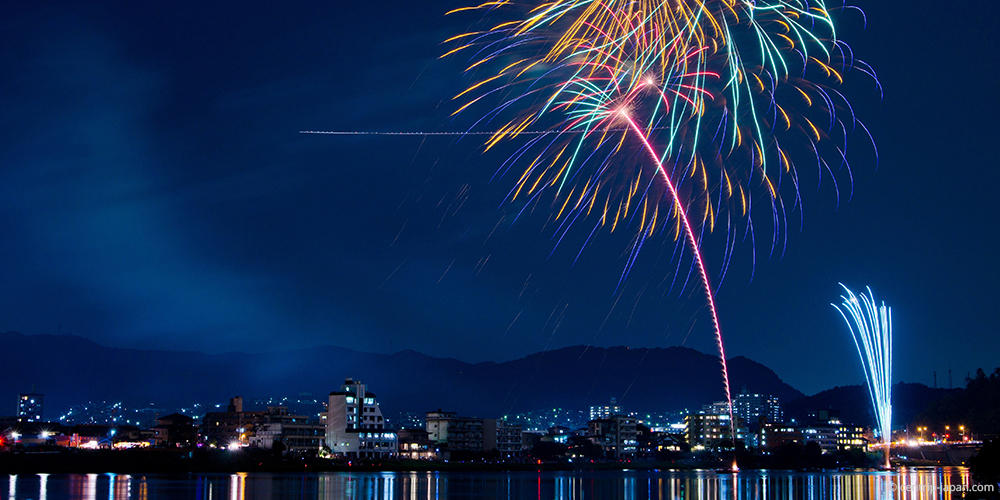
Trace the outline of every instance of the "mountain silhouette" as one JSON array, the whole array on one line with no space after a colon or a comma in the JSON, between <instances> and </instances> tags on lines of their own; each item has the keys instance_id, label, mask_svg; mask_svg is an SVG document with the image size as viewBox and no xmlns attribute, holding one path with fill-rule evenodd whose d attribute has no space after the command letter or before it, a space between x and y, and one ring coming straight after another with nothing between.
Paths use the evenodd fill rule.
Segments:
<instances>
[{"instance_id":1,"label":"mountain silhouette","mask_svg":"<svg viewBox=\"0 0 1000 500\"><path fill-rule=\"evenodd\" d=\"M472 415L493 416L520 411L558 408L581 409L616 398L625 408L646 411L662 411L689 408L724 399L719 358L686 347L644 348L576 346L536 353L511 361L472 363L405 350L391 354L368 353L332 346L264 353L233 352L212 354L189 351L143 350L108 347L74 335L27 335L9 332L0 334L0 340L6 353L0 388L0 401L10 401L10 408L0 414L13 413L16 394L33 390L46 395L46 413L50 418L67 406L91 400L114 400L136 405L152 402L166 407L225 401L229 396L266 397L308 393L322 399L349 377L362 380L377 394L384 410L422 412L440 407ZM729 359L732 388L778 395L784 402L803 398L803 394L782 381L772 370L743 356Z\"/></svg>"}]
</instances>

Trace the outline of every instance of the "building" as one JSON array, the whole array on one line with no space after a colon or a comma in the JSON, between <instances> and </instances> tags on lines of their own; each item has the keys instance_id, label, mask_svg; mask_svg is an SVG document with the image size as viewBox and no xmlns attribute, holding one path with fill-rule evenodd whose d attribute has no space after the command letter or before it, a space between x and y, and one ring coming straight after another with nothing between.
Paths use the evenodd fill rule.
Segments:
<instances>
[{"instance_id":1,"label":"building","mask_svg":"<svg viewBox=\"0 0 1000 500\"><path fill-rule=\"evenodd\" d=\"M783 422L783 413L777 396L754 393L743 392L736 397L734 401L734 416L738 418L743 423L752 427L762 422Z\"/></svg>"},{"instance_id":2,"label":"building","mask_svg":"<svg viewBox=\"0 0 1000 500\"><path fill-rule=\"evenodd\" d=\"M733 406L734 414L738 427L745 429L745 444L752 448L766 448L764 432L764 426L769 423L779 423L784 421L783 413L777 396L755 393L743 392L734 399Z\"/></svg>"},{"instance_id":3,"label":"building","mask_svg":"<svg viewBox=\"0 0 1000 500\"><path fill-rule=\"evenodd\" d=\"M245 446L249 445L249 440L259 427L269 422L268 411L244 411L242 396L234 396L230 401L225 412L207 412L202 420L201 433L201 438L203 442L211 446L222 447Z\"/></svg>"},{"instance_id":4,"label":"building","mask_svg":"<svg viewBox=\"0 0 1000 500\"><path fill-rule=\"evenodd\" d=\"M484 419L478 418L457 416L455 412L438 410L427 413L425 419L426 428L430 441L439 448L451 452L457 451L462 452L485 452L487 448L484 431Z\"/></svg>"},{"instance_id":5,"label":"building","mask_svg":"<svg viewBox=\"0 0 1000 500\"><path fill-rule=\"evenodd\" d=\"M653 458L661 459L676 453L689 450L683 435L669 432L663 428L655 430L641 423L637 424L637 448L636 455L640 457Z\"/></svg>"},{"instance_id":6,"label":"building","mask_svg":"<svg viewBox=\"0 0 1000 500\"><path fill-rule=\"evenodd\" d=\"M617 403L616 398L611 398L610 404L604 405L598 405L590 406L589 411L589 421L607 419L613 416L623 414L622 408Z\"/></svg>"},{"instance_id":7,"label":"building","mask_svg":"<svg viewBox=\"0 0 1000 500\"><path fill-rule=\"evenodd\" d=\"M37 393L23 393L18 396L17 414L16 412L18 422L25 422L30 423L37 422L41 422L43 417L43 409L44 395Z\"/></svg>"},{"instance_id":8,"label":"building","mask_svg":"<svg viewBox=\"0 0 1000 500\"><path fill-rule=\"evenodd\" d=\"M508 422L504 420L496 420L494 424L495 431L495 443L493 448L497 450L502 457L510 458L521 454L523 450L523 429L521 425ZM488 442L487 449L490 449Z\"/></svg>"},{"instance_id":9,"label":"building","mask_svg":"<svg viewBox=\"0 0 1000 500\"><path fill-rule=\"evenodd\" d=\"M703 405L702 410L703 413L711 415L724 415L728 416L730 414L729 409L729 405L727 401L719 401L707 405ZM735 413L735 406L734 408L734 415Z\"/></svg>"},{"instance_id":10,"label":"building","mask_svg":"<svg viewBox=\"0 0 1000 500\"><path fill-rule=\"evenodd\" d=\"M805 422L799 426L803 443L816 442L825 454L836 451L845 451L858 450L866 452L868 448L866 428L845 423L841 420L835 411L827 410L821 410L810 413Z\"/></svg>"},{"instance_id":11,"label":"building","mask_svg":"<svg viewBox=\"0 0 1000 500\"><path fill-rule=\"evenodd\" d=\"M837 451L838 447L838 435L839 423L834 425L819 423L815 423L808 425L803 425L800 429L803 443L808 443L813 442L819 445L823 453L827 453Z\"/></svg>"},{"instance_id":12,"label":"building","mask_svg":"<svg viewBox=\"0 0 1000 500\"><path fill-rule=\"evenodd\" d=\"M609 418L593 420L588 423L588 435L592 442L601 447L606 457L618 459L635 456L637 449L637 423L636 418L622 415L616 415Z\"/></svg>"},{"instance_id":13,"label":"building","mask_svg":"<svg viewBox=\"0 0 1000 500\"><path fill-rule=\"evenodd\" d=\"M789 424L773 422L765 422L760 429L757 446L764 449L772 449L787 445L801 444L803 441L803 436L799 429L793 425Z\"/></svg>"},{"instance_id":14,"label":"building","mask_svg":"<svg viewBox=\"0 0 1000 500\"><path fill-rule=\"evenodd\" d=\"M154 440L158 446L186 448L193 446L197 439L198 435L195 429L192 417L181 414L175 413L158 418L156 426L153 428Z\"/></svg>"},{"instance_id":15,"label":"building","mask_svg":"<svg viewBox=\"0 0 1000 500\"><path fill-rule=\"evenodd\" d=\"M731 429L728 408L724 414L709 413L702 411L685 417L686 430L685 437L692 449L713 449L731 440ZM742 433L737 432L737 439L742 438Z\"/></svg>"},{"instance_id":16,"label":"building","mask_svg":"<svg viewBox=\"0 0 1000 500\"><path fill-rule=\"evenodd\" d=\"M325 438L325 425L314 421L305 416L289 414L287 407L267 407L265 422L256 424L248 440L250 446L268 449L273 449L277 443L284 447L286 453L303 456L316 455L322 446Z\"/></svg>"},{"instance_id":17,"label":"building","mask_svg":"<svg viewBox=\"0 0 1000 500\"><path fill-rule=\"evenodd\" d=\"M386 430L384 418L374 393L367 391L365 384L349 378L344 381L341 391L330 392L327 410L325 442L332 454L349 458L382 458L394 456L398 453L397 434Z\"/></svg>"},{"instance_id":18,"label":"building","mask_svg":"<svg viewBox=\"0 0 1000 500\"><path fill-rule=\"evenodd\" d=\"M837 432L837 449L840 451L846 451L859 450L863 452L868 452L868 442L866 436L866 428L848 424L841 424Z\"/></svg>"},{"instance_id":19,"label":"building","mask_svg":"<svg viewBox=\"0 0 1000 500\"><path fill-rule=\"evenodd\" d=\"M501 419L489 419L459 416L454 412L439 410L428 412L425 417L426 431L430 441L444 456L450 456L456 452L465 454L495 452L506 458L520 455L524 448L524 431L523 426Z\"/></svg>"},{"instance_id":20,"label":"building","mask_svg":"<svg viewBox=\"0 0 1000 500\"><path fill-rule=\"evenodd\" d=\"M437 458L437 453L436 448L430 440L428 432L424 429L401 429L397 432L398 446L398 450L400 458L416 460L432 460Z\"/></svg>"}]
</instances>

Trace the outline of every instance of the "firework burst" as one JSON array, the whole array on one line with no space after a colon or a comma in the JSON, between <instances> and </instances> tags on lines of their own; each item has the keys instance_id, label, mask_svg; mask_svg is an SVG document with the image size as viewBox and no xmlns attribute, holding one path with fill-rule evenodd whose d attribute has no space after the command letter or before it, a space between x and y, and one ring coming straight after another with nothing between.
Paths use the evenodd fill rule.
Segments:
<instances>
[{"instance_id":1,"label":"firework burst","mask_svg":"<svg viewBox=\"0 0 1000 500\"><path fill-rule=\"evenodd\" d=\"M644 242L657 233L668 232L677 244L689 247L709 305L722 364L725 391L732 410L725 355L710 278L701 249L705 236L724 227L725 243L720 274L723 278L739 234L756 248L754 199L773 227L769 249L782 248L788 209L801 205L799 158L815 160L819 179L850 175L847 163L847 138L858 131L872 138L838 88L848 74L859 72L877 81L873 71L837 38L833 17L823 0L556 0L523 6L508 0L495 0L449 12L479 11L496 24L448 38L449 49L442 57L466 55L466 72L481 76L456 96L456 114L478 111L469 132L492 129L484 148L489 151L505 140L524 139L497 172L517 177L507 199L524 205L523 211L549 200L558 245L572 228L591 220L583 248L602 227L611 232L627 228L636 235L620 279L626 278Z\"/></svg>"},{"instance_id":2,"label":"firework burst","mask_svg":"<svg viewBox=\"0 0 1000 500\"><path fill-rule=\"evenodd\" d=\"M720 276L724 275L737 238L749 239L756 253L755 223L771 225L769 251L784 247L788 212L801 204L799 162L815 164L817 181L829 177L840 192L838 179L850 181L847 154L848 137L857 134L871 138L838 88L848 74L875 75L867 64L855 59L849 45L837 39L832 16L823 1L678 0L556 0L531 7L507 1L488 2L450 12L489 10L488 20L511 18L490 27L449 38L447 56L468 54L467 71L481 77L454 98L459 102L455 114L478 110L471 132L487 126L494 130L486 144L487 151L505 139L526 139L499 171L517 175L510 199L532 206L547 200L560 208L554 212L561 236L598 207L600 225L613 231L628 228L640 237L635 247L656 231L672 232L674 240L682 241L683 224L676 212L658 214L657 223L633 215L656 213L656 206L671 198L649 169L644 169L621 147L633 130L614 119L620 109L632 115L669 173L698 234L724 230L726 244Z\"/></svg>"}]
</instances>

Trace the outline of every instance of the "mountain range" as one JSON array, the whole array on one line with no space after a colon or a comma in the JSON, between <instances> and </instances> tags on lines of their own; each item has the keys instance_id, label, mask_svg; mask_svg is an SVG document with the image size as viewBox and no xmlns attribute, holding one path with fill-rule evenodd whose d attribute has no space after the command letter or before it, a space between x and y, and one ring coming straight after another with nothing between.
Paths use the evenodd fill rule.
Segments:
<instances>
[{"instance_id":1,"label":"mountain range","mask_svg":"<svg viewBox=\"0 0 1000 500\"><path fill-rule=\"evenodd\" d=\"M5 354L0 385L0 401L14 402L18 392L34 391L45 394L47 415L84 401L115 400L137 405L153 402L164 407L189 405L193 402L220 402L235 394L252 397L309 395L322 399L349 377L364 381L377 394L384 410L421 412L440 408L483 417L556 407L580 409L616 398L623 407L645 411L692 409L724 399L718 358L686 347L648 348L575 346L536 353L511 361L471 363L406 350L390 354L368 353L332 346L264 353L233 352L212 354L190 351L145 350L108 347L74 335L26 335L8 331L0 334L0 344ZM780 379L771 369L750 359L740 356L729 359L729 373L734 392L745 390L776 395L793 410L811 406L866 409L867 393L859 386L832 389L809 398Z\"/></svg>"}]
</instances>

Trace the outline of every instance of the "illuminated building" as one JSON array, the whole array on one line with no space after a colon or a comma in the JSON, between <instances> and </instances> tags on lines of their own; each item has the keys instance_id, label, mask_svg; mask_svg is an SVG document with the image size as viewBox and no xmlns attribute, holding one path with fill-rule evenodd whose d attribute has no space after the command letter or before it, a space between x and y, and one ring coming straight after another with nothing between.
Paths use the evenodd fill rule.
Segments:
<instances>
[{"instance_id":1,"label":"illuminated building","mask_svg":"<svg viewBox=\"0 0 1000 500\"><path fill-rule=\"evenodd\" d=\"M327 412L325 442L331 453L349 458L381 458L397 455L397 434L385 429L385 422L375 394L366 390L366 386L360 381L346 378L341 391L330 392Z\"/></svg>"},{"instance_id":2,"label":"illuminated building","mask_svg":"<svg viewBox=\"0 0 1000 500\"><path fill-rule=\"evenodd\" d=\"M598 405L590 406L589 411L589 420L596 420L607 419L613 416L622 414L623 412L621 407L617 403L616 398L611 398L609 405Z\"/></svg>"},{"instance_id":3,"label":"illuminated building","mask_svg":"<svg viewBox=\"0 0 1000 500\"><path fill-rule=\"evenodd\" d=\"M802 426L800 430L803 442L808 443L813 442L819 445L823 453L829 453L837 450L838 446L838 436L839 422L831 424L825 424L821 423Z\"/></svg>"},{"instance_id":4,"label":"illuminated building","mask_svg":"<svg viewBox=\"0 0 1000 500\"><path fill-rule=\"evenodd\" d=\"M437 454L436 449L431 442L428 434L425 429L401 429L397 432L399 455L402 458L417 460L432 460L437 458Z\"/></svg>"},{"instance_id":5,"label":"illuminated building","mask_svg":"<svg viewBox=\"0 0 1000 500\"><path fill-rule=\"evenodd\" d=\"M693 448L709 449L718 447L721 443L731 441L730 422L728 411L724 414L714 414L703 411L685 417L686 430L685 435L689 445ZM738 439L743 437L738 429L737 435Z\"/></svg>"},{"instance_id":6,"label":"illuminated building","mask_svg":"<svg viewBox=\"0 0 1000 500\"><path fill-rule=\"evenodd\" d=\"M593 443L601 447L607 457L619 458L635 456L637 449L637 422L635 418L621 415L616 415L609 418L592 420L588 424L588 436Z\"/></svg>"},{"instance_id":7,"label":"illuminated building","mask_svg":"<svg viewBox=\"0 0 1000 500\"><path fill-rule=\"evenodd\" d=\"M734 414L739 420L748 425L754 425L762 421L771 422L783 422L783 413L777 396L754 393L747 393L745 392L738 395L734 400Z\"/></svg>"},{"instance_id":8,"label":"illuminated building","mask_svg":"<svg viewBox=\"0 0 1000 500\"><path fill-rule=\"evenodd\" d=\"M725 401L720 401L709 404L702 406L702 412L709 415L729 415L729 404Z\"/></svg>"},{"instance_id":9,"label":"illuminated building","mask_svg":"<svg viewBox=\"0 0 1000 500\"><path fill-rule=\"evenodd\" d=\"M868 442L866 437L866 431L864 427L842 424L837 431L837 447L839 451L859 450L866 453L868 449Z\"/></svg>"},{"instance_id":10,"label":"illuminated building","mask_svg":"<svg viewBox=\"0 0 1000 500\"><path fill-rule=\"evenodd\" d=\"M17 415L18 422L42 422L44 395L36 393L23 393L18 396Z\"/></svg>"},{"instance_id":11,"label":"illuminated building","mask_svg":"<svg viewBox=\"0 0 1000 500\"><path fill-rule=\"evenodd\" d=\"M867 443L865 428L843 423L835 413L828 410L824 410L809 414L810 421L800 427L803 443L816 442L825 453L836 451L856 450L867 451Z\"/></svg>"}]
</instances>

